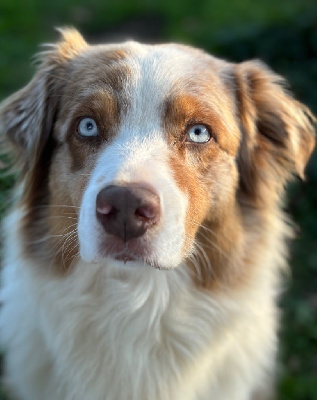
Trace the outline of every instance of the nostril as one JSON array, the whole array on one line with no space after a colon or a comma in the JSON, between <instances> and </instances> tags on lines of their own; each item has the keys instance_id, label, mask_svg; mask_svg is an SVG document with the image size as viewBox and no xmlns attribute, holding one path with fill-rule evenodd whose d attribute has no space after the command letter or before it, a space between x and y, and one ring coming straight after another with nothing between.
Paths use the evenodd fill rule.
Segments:
<instances>
[{"instance_id":1,"label":"nostril","mask_svg":"<svg viewBox=\"0 0 317 400\"><path fill-rule=\"evenodd\" d=\"M156 208L149 206L140 206L142 207L138 207L135 211L135 216L139 218L139 219L148 220L155 220L157 217L157 210L154 209Z\"/></svg>"},{"instance_id":2,"label":"nostril","mask_svg":"<svg viewBox=\"0 0 317 400\"><path fill-rule=\"evenodd\" d=\"M110 204L102 205L102 206L97 204L97 205L96 209L99 214L107 215L114 214L117 212L117 208Z\"/></svg>"}]
</instances>

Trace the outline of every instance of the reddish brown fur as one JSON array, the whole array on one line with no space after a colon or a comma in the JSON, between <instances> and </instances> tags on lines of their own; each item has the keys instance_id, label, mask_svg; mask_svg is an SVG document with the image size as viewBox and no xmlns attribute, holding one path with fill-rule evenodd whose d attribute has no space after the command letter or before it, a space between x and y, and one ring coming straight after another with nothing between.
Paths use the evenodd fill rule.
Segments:
<instances>
[{"instance_id":1,"label":"reddish brown fur","mask_svg":"<svg viewBox=\"0 0 317 400\"><path fill-rule=\"evenodd\" d=\"M236 126L230 123L232 116L231 112L225 113L220 117L214 113L211 105L201 103L204 92L197 94L197 97L185 95L172 98L167 102L164 120L166 125L166 129L174 146L174 150L170 160L170 165L177 183L181 190L186 193L189 202L186 220L186 240L184 246L184 254L188 253L194 239L202 257L206 254L213 268L201 261L200 269L192 263L197 281L200 285L209 286L215 282L215 275L219 284L224 276L228 277L229 273L225 267L231 254L240 252L241 241L239 237L241 230L239 212L236 208L235 199L235 193L238 183L238 176L234 160L238 149L238 134L235 130ZM186 132L189 126L200 123L208 125L213 137L210 142L203 145L195 144L186 142ZM179 132L184 136L179 140ZM231 126L231 131L228 131L227 126Z\"/></svg>"}]
</instances>

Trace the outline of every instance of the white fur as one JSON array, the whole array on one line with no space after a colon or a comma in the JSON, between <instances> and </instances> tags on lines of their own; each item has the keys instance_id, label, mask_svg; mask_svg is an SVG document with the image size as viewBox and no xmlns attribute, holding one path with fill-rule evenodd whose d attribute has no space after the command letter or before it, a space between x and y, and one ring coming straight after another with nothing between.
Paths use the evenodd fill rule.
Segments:
<instances>
[{"instance_id":1,"label":"white fur","mask_svg":"<svg viewBox=\"0 0 317 400\"><path fill-rule=\"evenodd\" d=\"M8 376L19 398L26 400L76 400L80 399L99 400L208 400L247 400L257 388L253 385L267 384L268 372L272 370L276 342L275 338L276 312L270 287L275 287L275 276L264 264L252 287L242 293L221 294L213 295L195 288L184 265L175 270L161 271L140 265L131 265L127 268L115 261L92 264L79 261L69 276L62 278L51 276L40 266L33 265L19 253L21 246L18 234L11 229L7 242L1 299L4 304L0 316L2 343L8 350L7 360ZM21 211L15 211L8 219L7 226L19 226ZM268 254L263 254L262 263L268 256L268 265L271 260Z\"/></svg>"}]
</instances>

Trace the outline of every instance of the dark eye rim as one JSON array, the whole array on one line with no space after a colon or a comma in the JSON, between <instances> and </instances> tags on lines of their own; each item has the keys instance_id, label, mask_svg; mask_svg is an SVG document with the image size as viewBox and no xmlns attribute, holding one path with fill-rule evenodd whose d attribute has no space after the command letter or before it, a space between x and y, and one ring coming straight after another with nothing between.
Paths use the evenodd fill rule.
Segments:
<instances>
[{"instance_id":1,"label":"dark eye rim","mask_svg":"<svg viewBox=\"0 0 317 400\"><path fill-rule=\"evenodd\" d=\"M200 121L193 121L188 124L187 125L184 131L184 133L185 143L188 144L200 146L206 145L215 139L215 137L211 128L208 124ZM209 132L210 138L205 142L194 142L191 140L189 140L188 131L192 128L197 125L202 125L207 128L208 132Z\"/></svg>"}]
</instances>

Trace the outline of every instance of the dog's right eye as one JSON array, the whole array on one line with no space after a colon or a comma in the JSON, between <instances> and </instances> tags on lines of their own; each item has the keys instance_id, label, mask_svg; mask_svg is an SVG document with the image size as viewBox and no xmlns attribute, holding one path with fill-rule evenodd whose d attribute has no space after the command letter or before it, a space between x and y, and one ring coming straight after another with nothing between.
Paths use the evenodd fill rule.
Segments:
<instances>
[{"instance_id":1,"label":"dog's right eye","mask_svg":"<svg viewBox=\"0 0 317 400\"><path fill-rule=\"evenodd\" d=\"M80 136L87 137L93 137L98 136L98 128L96 122L91 118L86 117L86 118L81 119L78 125L78 132Z\"/></svg>"}]
</instances>

